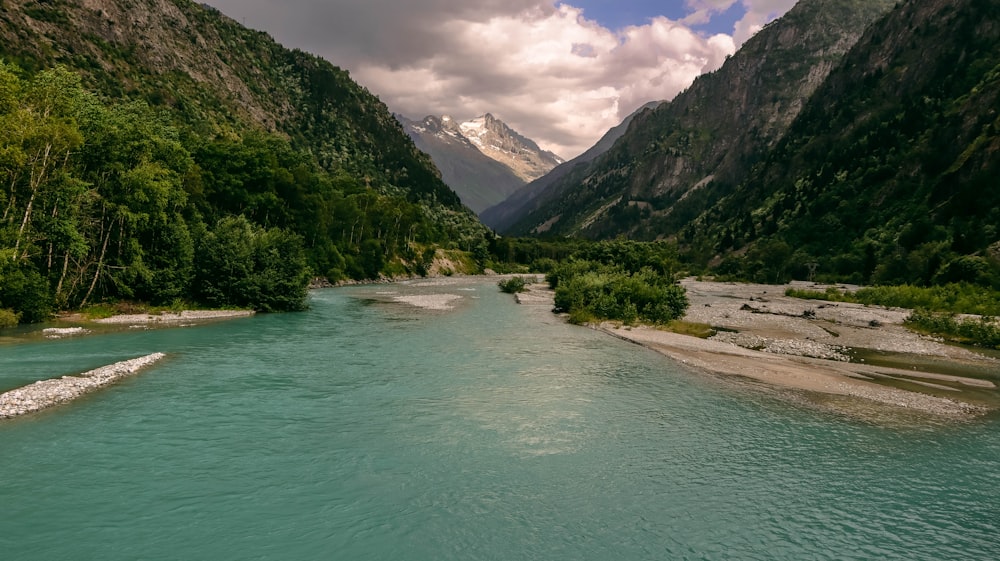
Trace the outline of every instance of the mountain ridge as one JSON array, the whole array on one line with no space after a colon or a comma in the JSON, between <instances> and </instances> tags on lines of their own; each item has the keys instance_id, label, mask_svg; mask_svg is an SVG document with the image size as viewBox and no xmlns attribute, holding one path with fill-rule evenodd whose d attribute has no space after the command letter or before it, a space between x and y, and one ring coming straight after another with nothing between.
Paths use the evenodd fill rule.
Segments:
<instances>
[{"instance_id":1,"label":"mountain ridge","mask_svg":"<svg viewBox=\"0 0 1000 561\"><path fill-rule=\"evenodd\" d=\"M475 272L487 255L487 230L444 182L429 157L417 149L383 102L351 79L349 73L318 57L281 46L264 33L248 30L216 10L187 0L5 0L0 3L0 122L8 134L0 135L0 202L0 309L5 321L43 321L53 308L71 309L99 302L190 303L215 307L236 306L268 311L302 309L310 276L336 281L427 274L439 254L461 265L460 272Z\"/></svg>"},{"instance_id":2,"label":"mountain ridge","mask_svg":"<svg viewBox=\"0 0 1000 561\"><path fill-rule=\"evenodd\" d=\"M532 140L525 137L491 114L487 113L479 117L460 123L459 128L465 136L482 152L489 157L506 165L519 177L527 183L543 176L564 161L561 157L542 149Z\"/></svg>"},{"instance_id":3,"label":"mountain ridge","mask_svg":"<svg viewBox=\"0 0 1000 561\"><path fill-rule=\"evenodd\" d=\"M418 122L397 114L397 118L418 149L429 155L442 175L442 180L458 194L464 204L474 212L478 213L504 199L524 184L524 180L519 177L506 165L486 155L462 133L457 122L448 118L430 115Z\"/></svg>"},{"instance_id":4,"label":"mountain ridge","mask_svg":"<svg viewBox=\"0 0 1000 561\"><path fill-rule=\"evenodd\" d=\"M550 188L554 185L566 184L563 178L572 173L581 171L584 166L612 148L615 142L625 134L633 119L643 112L658 107L664 101L653 101L645 104L628 116L618 125L608 130L597 143L580 155L554 168L547 174L531 182L514 192L504 200L480 213L481 220L488 226L498 231L504 231L516 222L518 216L535 209L545 201L559 195Z\"/></svg>"},{"instance_id":5,"label":"mountain ridge","mask_svg":"<svg viewBox=\"0 0 1000 561\"><path fill-rule=\"evenodd\" d=\"M456 191L464 203L477 213L502 201L529 181L542 176L562 162L561 158L540 148L534 141L523 136L489 113L466 121L458 121L447 115L439 116L429 115L419 122L397 115L405 130L419 148L429 155L441 171L444 182Z\"/></svg>"},{"instance_id":6,"label":"mountain ridge","mask_svg":"<svg viewBox=\"0 0 1000 561\"><path fill-rule=\"evenodd\" d=\"M6 0L0 7L0 54L30 69L62 64L78 70L84 77L84 85L111 98L143 98L152 105L173 108L193 126L209 134L224 134L226 130L251 125L288 136L293 143L309 151L327 169L345 167L352 173L368 177L384 188L399 187L419 197L424 195L457 209L459 198L442 183L430 159L413 147L385 105L367 90L351 80L349 73L318 57L277 44L267 33L246 29L211 6L187 0L84 0L78 4L61 0L41 4L27 0ZM342 127L327 127L331 119L351 120Z\"/></svg>"},{"instance_id":7,"label":"mountain ridge","mask_svg":"<svg viewBox=\"0 0 1000 561\"><path fill-rule=\"evenodd\" d=\"M927 285L960 282L1000 287L1000 190L995 179L1000 173L1000 121L996 109L1000 104L1000 5L974 0L906 1L873 25L811 99L782 142L749 176L742 186L694 220L680 233L704 259L726 255L722 268L745 271L757 268L760 275L803 274L804 263L814 263L820 272L859 283Z\"/></svg>"},{"instance_id":8,"label":"mountain ridge","mask_svg":"<svg viewBox=\"0 0 1000 561\"><path fill-rule=\"evenodd\" d=\"M678 226L703 210L702 199L713 200L730 189L783 134L805 102L839 60L860 37L865 27L894 4L894 0L863 1L802 0L784 15L754 35L716 71L698 77L690 87L666 103L637 117L614 147L594 160L584 172L577 172L562 185L551 188L560 194L519 218L506 232L514 234L542 233L600 238L627 235L641 240L673 235ZM679 209L674 206L683 199L689 199Z\"/></svg>"},{"instance_id":9,"label":"mountain ridge","mask_svg":"<svg viewBox=\"0 0 1000 561\"><path fill-rule=\"evenodd\" d=\"M766 27L715 73L701 77L676 99L639 115L614 147L588 165L578 167L509 232L607 239L622 236L634 239L673 241L691 270L758 282L786 282L792 278L879 285L971 285L953 291L1000 287L1000 112L1000 4L978 0L911 0L877 6L868 3L803 0L784 17ZM785 87L779 69L796 87ZM809 45L808 53L794 46L803 42ZM872 17L864 27L851 24Z\"/></svg>"}]
</instances>

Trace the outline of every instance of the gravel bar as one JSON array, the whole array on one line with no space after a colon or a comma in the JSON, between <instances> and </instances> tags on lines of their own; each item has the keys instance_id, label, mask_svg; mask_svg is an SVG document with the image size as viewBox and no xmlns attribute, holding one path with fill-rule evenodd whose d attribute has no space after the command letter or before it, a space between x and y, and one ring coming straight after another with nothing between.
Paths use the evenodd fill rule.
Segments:
<instances>
[{"instance_id":1,"label":"gravel bar","mask_svg":"<svg viewBox=\"0 0 1000 561\"><path fill-rule=\"evenodd\" d=\"M72 401L86 394L132 375L166 357L164 353L154 353L142 357L123 361L86 372L76 376L69 376L39 381L23 387L0 394L0 419L12 418L37 412L47 408Z\"/></svg>"}]
</instances>

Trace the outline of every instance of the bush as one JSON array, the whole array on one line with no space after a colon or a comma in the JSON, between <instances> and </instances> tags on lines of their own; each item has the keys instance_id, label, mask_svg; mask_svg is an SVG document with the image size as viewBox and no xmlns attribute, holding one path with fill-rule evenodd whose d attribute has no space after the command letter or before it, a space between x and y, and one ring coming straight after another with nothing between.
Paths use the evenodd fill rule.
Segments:
<instances>
[{"instance_id":1,"label":"bush","mask_svg":"<svg viewBox=\"0 0 1000 561\"><path fill-rule=\"evenodd\" d=\"M569 322L575 325L584 325L590 323L595 320L592 314L586 309L580 308L569 313Z\"/></svg>"},{"instance_id":2,"label":"bush","mask_svg":"<svg viewBox=\"0 0 1000 561\"><path fill-rule=\"evenodd\" d=\"M16 313L20 321L26 323L36 323L48 319L52 311L52 299L48 284L39 272L29 265L0 265L0 308L9 309Z\"/></svg>"},{"instance_id":3,"label":"bush","mask_svg":"<svg viewBox=\"0 0 1000 561\"><path fill-rule=\"evenodd\" d=\"M557 268L549 277L550 285L555 284L555 304L557 312L569 312L572 318L591 317L598 320L617 320L629 324L640 321L656 324L664 324L683 316L688 306L685 290L649 268L635 273L628 273L618 268L587 262L574 262Z\"/></svg>"},{"instance_id":4,"label":"bush","mask_svg":"<svg viewBox=\"0 0 1000 561\"><path fill-rule=\"evenodd\" d=\"M508 279L499 281L498 286L502 292L512 294L526 291L526 282L524 278L519 276L515 276Z\"/></svg>"},{"instance_id":5,"label":"bush","mask_svg":"<svg viewBox=\"0 0 1000 561\"><path fill-rule=\"evenodd\" d=\"M988 348L1000 349L1000 326L994 317L983 317L972 319L958 319L952 314L936 314L923 310L917 310L906 321L906 325L919 331L941 336L956 342L965 343Z\"/></svg>"},{"instance_id":6,"label":"bush","mask_svg":"<svg viewBox=\"0 0 1000 561\"><path fill-rule=\"evenodd\" d=\"M19 322L19 315L12 310L8 309L0 309L0 329L17 326Z\"/></svg>"}]
</instances>

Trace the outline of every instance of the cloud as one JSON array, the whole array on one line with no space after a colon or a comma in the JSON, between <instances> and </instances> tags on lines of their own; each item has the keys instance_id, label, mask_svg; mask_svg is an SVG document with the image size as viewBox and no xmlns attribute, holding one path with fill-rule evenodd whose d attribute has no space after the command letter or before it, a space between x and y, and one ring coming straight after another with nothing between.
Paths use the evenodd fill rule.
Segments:
<instances>
[{"instance_id":1,"label":"cloud","mask_svg":"<svg viewBox=\"0 0 1000 561\"><path fill-rule=\"evenodd\" d=\"M747 10L745 17L735 24L734 37L738 44L741 44L752 36L766 24L787 12L799 0L742 0Z\"/></svg>"},{"instance_id":2,"label":"cloud","mask_svg":"<svg viewBox=\"0 0 1000 561\"><path fill-rule=\"evenodd\" d=\"M761 29L764 25L787 12L799 0L685 0L690 11L689 15L681 20L685 25L699 25L707 23L715 16L729 10L735 5L740 4L744 11L743 17L735 23L732 36L736 45L740 45Z\"/></svg>"},{"instance_id":3,"label":"cloud","mask_svg":"<svg viewBox=\"0 0 1000 561\"><path fill-rule=\"evenodd\" d=\"M350 71L355 79L382 98L392 110L417 119L429 114L447 114L464 120L490 111L523 134L564 157L572 157L592 146L601 135L647 101L672 98L702 73L718 68L742 40L795 0L741 0L748 12L731 34L707 36L692 30L690 17L680 22L657 16L644 25L612 31L591 20L570 2L557 4L554 0L481 0L473 3L448 0L333 0L286 0L280 3L266 0L210 0L217 8L250 26L268 31L281 43L313 52ZM737 0L686 0L693 17L708 18L729 8Z\"/></svg>"}]
</instances>

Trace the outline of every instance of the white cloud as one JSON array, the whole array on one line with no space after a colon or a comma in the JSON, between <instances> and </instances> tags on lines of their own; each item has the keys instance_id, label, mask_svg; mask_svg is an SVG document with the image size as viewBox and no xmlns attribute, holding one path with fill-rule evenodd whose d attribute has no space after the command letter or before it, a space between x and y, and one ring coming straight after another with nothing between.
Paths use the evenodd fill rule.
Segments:
<instances>
[{"instance_id":1,"label":"white cloud","mask_svg":"<svg viewBox=\"0 0 1000 561\"><path fill-rule=\"evenodd\" d=\"M799 0L686 0L686 4L691 11L690 15L684 18L683 23L691 25L703 24L711 20L714 15L725 12L738 3L742 5L744 16L735 24L732 36L736 44L740 45L756 33L767 23L787 12Z\"/></svg>"},{"instance_id":2,"label":"white cloud","mask_svg":"<svg viewBox=\"0 0 1000 561\"><path fill-rule=\"evenodd\" d=\"M354 70L355 77L380 95L397 111L417 118L426 113L447 113L463 119L489 111L543 146L569 158L590 147L604 133L641 105L653 99L669 99L689 85L697 75L718 67L736 48L728 36L702 37L681 24L662 18L653 19L648 25L628 27L617 34L585 18L580 10L563 4L557 10L531 10L495 16L481 21L451 20L440 23L441 33L449 38L450 48L398 68L374 60Z\"/></svg>"},{"instance_id":3,"label":"white cloud","mask_svg":"<svg viewBox=\"0 0 1000 561\"><path fill-rule=\"evenodd\" d=\"M748 12L730 35L705 36L692 30L693 18L707 18L730 7L736 0L686 0L693 16L680 22L661 17L615 32L585 18L582 10L550 0L484 0L472 3L447 0L366 0L287 0L281 3L264 0L216 0L212 3L238 20L245 17L247 25L269 31L279 42L313 52L351 71L354 78L382 98L393 110L417 119L429 114L448 114L461 119L490 112L544 147L569 158L589 148L600 136L641 105L655 99L669 99L688 86L696 76L719 67L749 34L790 7L794 0L741 0Z\"/></svg>"}]
</instances>

